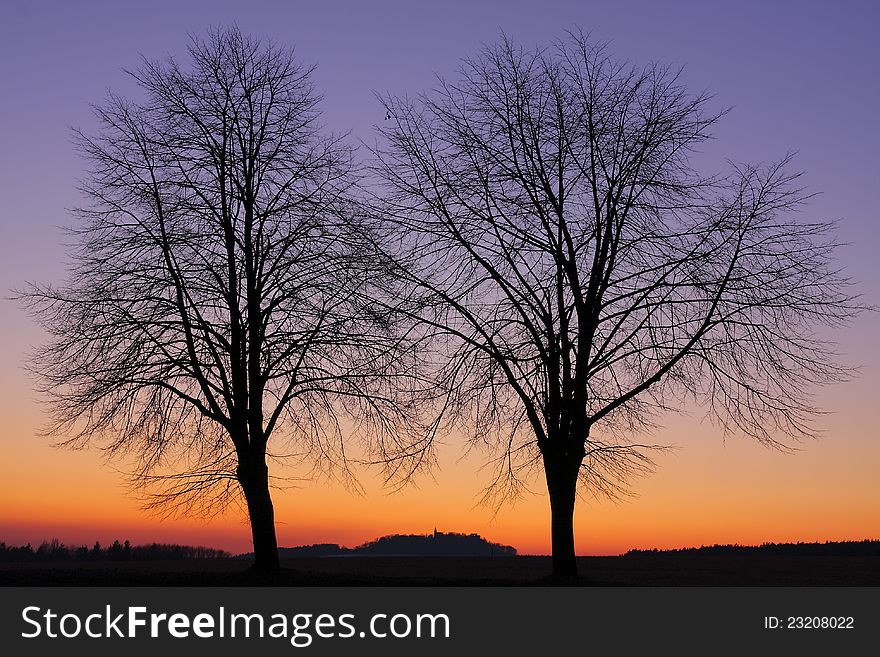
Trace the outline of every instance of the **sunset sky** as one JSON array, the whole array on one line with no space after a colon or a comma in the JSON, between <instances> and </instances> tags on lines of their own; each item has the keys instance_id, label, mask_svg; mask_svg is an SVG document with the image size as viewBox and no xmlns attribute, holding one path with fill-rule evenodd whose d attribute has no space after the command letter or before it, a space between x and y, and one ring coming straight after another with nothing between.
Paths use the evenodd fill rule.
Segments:
<instances>
[{"instance_id":1,"label":"sunset sky","mask_svg":"<svg viewBox=\"0 0 880 657\"><path fill-rule=\"evenodd\" d=\"M839 220L840 261L857 282L865 303L880 306L880 165L878 3L582 1L358 2L31 2L11 0L0 5L0 294L31 281L62 281L65 268L64 226L74 221L65 210L81 202L74 186L84 167L71 146L69 127L91 130L90 103L100 103L108 89L127 94L133 90L122 69L138 67L139 54L154 57L184 53L188 34L235 22L244 32L294 46L300 60L318 65L314 80L324 94L323 123L369 143L383 114L373 92L414 94L433 85L435 75L451 75L460 59L505 33L526 47L547 43L577 26L610 43L615 55L643 64L653 60L685 65L684 78L693 91L710 90L718 107L732 107L701 157L707 166L775 160L794 150L808 188L819 193L804 211L804 219ZM671 417L651 440L677 447L657 458L658 471L635 482L632 500L581 499L574 518L578 554L617 554L628 549L709 544L880 538L880 313L865 313L836 337L843 362L862 367L855 380L819 391L816 400L829 413L820 420L823 438L799 444L796 452L783 455L737 435L724 436L695 409L690 417ZM0 418L0 541L16 544L56 538L73 543L119 540L191 543L239 551L250 550L249 529L235 508L220 518L163 520L145 513L124 486L125 461L105 462L97 450L62 451L37 434L46 416L22 367L26 352L43 339L40 330L15 303L0 299ZM442 469L399 494L384 492L373 472L363 471L364 496L327 481L306 482L274 493L280 545L328 542L354 545L387 533L476 532L526 553L549 554L549 511L543 480L533 481L534 494L497 510L476 505L485 477L480 453L462 457L461 442L449 435L440 453Z\"/></svg>"}]
</instances>

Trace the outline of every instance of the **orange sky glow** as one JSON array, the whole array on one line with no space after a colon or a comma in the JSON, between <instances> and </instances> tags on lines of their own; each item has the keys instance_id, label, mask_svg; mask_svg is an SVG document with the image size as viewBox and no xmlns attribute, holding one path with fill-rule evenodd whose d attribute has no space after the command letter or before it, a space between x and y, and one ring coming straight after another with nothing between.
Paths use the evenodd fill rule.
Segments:
<instances>
[{"instance_id":1,"label":"orange sky glow","mask_svg":"<svg viewBox=\"0 0 880 657\"><path fill-rule=\"evenodd\" d=\"M880 537L880 499L876 493L880 445L876 439L877 409L858 400L867 389L864 380L838 386L825 400L839 411L824 419L825 437L801 444L794 455L771 451L745 438L732 436L724 440L717 429L693 417L674 417L652 439L677 448L659 457L657 471L634 482L634 497L615 501L585 498L579 499L575 519L576 545L579 555L619 554L631 548L667 548L719 543L757 544L762 542L852 540ZM8 423L1 441L6 445L0 471L0 540L14 544L58 538L67 543L82 544L128 539L136 544L155 541L207 545L238 552L250 550L249 531L243 514L234 507L218 517L163 519L142 510L140 500L126 491L123 462L105 462L97 450L71 451L50 447L49 440L35 435L41 420L41 407L28 400L29 392L18 388L5 396L20 399L4 412L18 421ZM441 452L441 469L400 493L388 494L369 470L362 474L363 496L352 493L336 482L316 481L274 491L279 542L281 546L328 542L351 546L390 533L428 533L436 527L441 531L478 532L490 540L512 545L525 555L549 553L549 508L541 480L533 481L533 494L496 510L477 505L485 473L480 472L481 457L460 458L460 444L450 437ZM277 476L296 474L291 468L275 468ZM858 417L839 408L851 406L861 409Z\"/></svg>"}]
</instances>

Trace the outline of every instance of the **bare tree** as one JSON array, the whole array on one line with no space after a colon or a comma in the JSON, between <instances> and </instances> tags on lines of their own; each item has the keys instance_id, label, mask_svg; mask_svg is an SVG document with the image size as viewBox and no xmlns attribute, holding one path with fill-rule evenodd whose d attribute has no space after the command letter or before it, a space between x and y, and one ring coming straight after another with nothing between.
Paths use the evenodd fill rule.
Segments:
<instances>
[{"instance_id":1,"label":"bare tree","mask_svg":"<svg viewBox=\"0 0 880 657\"><path fill-rule=\"evenodd\" d=\"M842 323L857 310L846 280L833 266L832 225L798 222L793 213L809 197L788 170L789 158L768 167L741 167L724 176L704 178L691 165L691 156L724 113L709 110L709 96L688 94L677 70L657 65L640 68L615 60L580 33L547 50L525 51L506 39L464 62L457 77L416 98L382 98L388 116L372 167L382 182L383 214L400 234L390 254L411 291L404 312L417 319L434 345L436 385L444 392L442 411L451 426L466 427L473 443L497 448L496 475L486 495L517 495L529 472L543 465L551 507L553 571L561 575L576 574L573 519L577 491L614 494L627 490L630 477L651 467L651 445L636 439L669 411L699 400L722 426L776 446L813 432L809 385L837 380L847 374L815 328Z\"/></svg>"},{"instance_id":2,"label":"bare tree","mask_svg":"<svg viewBox=\"0 0 880 657\"><path fill-rule=\"evenodd\" d=\"M77 132L78 144L91 167L82 188L91 204L77 212L82 221L73 229L72 274L64 287L35 286L22 296L51 336L32 361L41 387L51 400L54 433L69 447L97 441L111 453L137 454L136 483L146 486L155 504L212 507L243 494L251 524L256 567L279 566L267 459L284 457L338 474L351 475L345 438L359 435L368 450L401 449L409 415L394 385L407 360L389 318L372 302L383 274L370 254L367 222L358 219L346 197L353 183L351 151L335 136L322 136L311 70L297 63L291 51L246 37L233 27L191 40L192 67L184 69L175 60L147 61L130 75L145 94L139 103L112 94L95 112L102 130L94 136Z\"/></svg>"}]
</instances>

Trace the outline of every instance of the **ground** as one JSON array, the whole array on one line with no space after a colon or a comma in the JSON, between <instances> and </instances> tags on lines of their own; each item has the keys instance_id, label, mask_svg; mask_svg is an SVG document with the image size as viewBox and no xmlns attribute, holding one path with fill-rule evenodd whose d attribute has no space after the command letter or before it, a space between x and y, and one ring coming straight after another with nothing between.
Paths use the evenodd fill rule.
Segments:
<instances>
[{"instance_id":1,"label":"ground","mask_svg":"<svg viewBox=\"0 0 880 657\"><path fill-rule=\"evenodd\" d=\"M143 562L88 562L0 563L0 585L7 586L324 586L522 586L567 584L606 586L880 586L880 556L800 556L647 554L615 557L579 557L578 564L581 577L574 581L559 581L549 577L551 566L549 557L378 557L356 558L301 558L282 561L282 571L275 573L256 573L249 570L247 561L228 559Z\"/></svg>"}]
</instances>

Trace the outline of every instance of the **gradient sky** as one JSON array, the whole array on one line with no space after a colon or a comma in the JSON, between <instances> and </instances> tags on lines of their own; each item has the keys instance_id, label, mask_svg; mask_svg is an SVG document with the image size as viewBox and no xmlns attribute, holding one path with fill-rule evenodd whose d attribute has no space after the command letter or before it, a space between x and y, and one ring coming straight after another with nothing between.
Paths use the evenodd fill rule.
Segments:
<instances>
[{"instance_id":1,"label":"gradient sky","mask_svg":"<svg viewBox=\"0 0 880 657\"><path fill-rule=\"evenodd\" d=\"M840 238L850 243L840 256L868 303L880 306L880 231L878 227L880 80L880 49L876 37L880 6L875 2L676 2L636 1L349 2L5 2L0 7L0 289L7 290L28 281L61 281L64 273L64 239L59 227L72 221L64 209L78 204L75 183L83 168L70 144L69 125L90 131L90 109L110 88L124 93L132 88L121 69L137 67L140 53L153 58L184 51L188 33L235 21L243 31L293 45L302 61L319 64L314 81L324 92L324 123L368 142L382 114L372 92L415 93L432 85L433 75L453 73L459 58L496 39L501 30L526 46L547 43L575 25L591 31L619 56L643 63L653 60L686 65L685 78L692 89L714 91L718 106L733 107L704 156L706 163L774 160L795 149L809 189L823 193L810 202L804 217L840 220ZM868 313L836 336L847 362L863 366L858 379L821 391L823 439L800 444L796 454L780 454L736 435L725 438L698 415L671 418L654 439L679 447L659 459L657 472L637 482L632 501L580 501L575 518L578 554L615 554L633 547L669 547L716 543L880 538L880 313ZM14 303L0 300L0 418L0 540L11 544L57 537L67 542L121 539L205 544L237 551L249 548L249 530L237 511L212 519L160 520L144 513L123 486L124 463L105 463L96 451L59 451L36 434L45 416L21 367L28 348L42 340L39 330ZM495 513L476 504L482 480L479 455L462 460L458 442L451 436L441 452L443 469L402 494L388 495L367 472L363 478L367 495L358 498L338 485L317 481L275 493L279 543L337 542L350 545L393 532L474 531L528 553L549 552L549 511L541 480L534 483L535 494Z\"/></svg>"}]
</instances>

